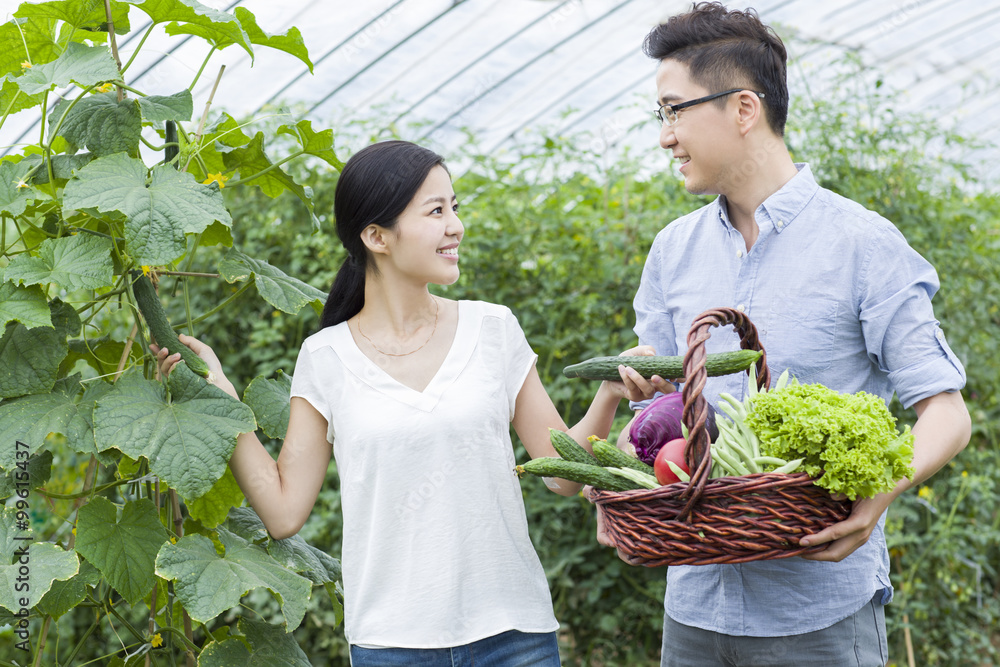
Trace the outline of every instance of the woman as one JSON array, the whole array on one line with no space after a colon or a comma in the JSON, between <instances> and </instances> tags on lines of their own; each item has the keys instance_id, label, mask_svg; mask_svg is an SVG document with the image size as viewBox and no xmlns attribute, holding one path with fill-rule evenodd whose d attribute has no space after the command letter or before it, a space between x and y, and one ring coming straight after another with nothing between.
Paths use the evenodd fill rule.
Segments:
<instances>
[{"instance_id":1,"label":"woman","mask_svg":"<svg viewBox=\"0 0 1000 667\"><path fill-rule=\"evenodd\" d=\"M252 433L241 434L229 465L249 501L275 539L294 535L306 521L324 480L332 448L340 478L344 524L342 559L345 599L345 629L354 665L498 665L558 665L557 628L544 572L530 541L509 432L510 421L531 457L555 456L547 429L567 429L537 376L535 357L512 313L505 307L481 302L448 300L430 294L428 284L449 285L459 278L459 249L464 233L449 175L439 155L408 142L388 141L359 150L345 165L336 188L334 209L338 235L348 253L327 299L320 329L301 345L293 377L288 432L276 463ZM650 383L622 365L622 383L602 383L586 416L568 432L586 448L589 434L607 437L620 398L643 399L666 387L660 381ZM221 388L237 397L212 350L192 337L180 339L208 362ZM549 479L550 489L567 496L579 492L579 484ZM165 373L180 357L154 347ZM649 349L633 349L630 354L651 354Z\"/></svg>"}]
</instances>

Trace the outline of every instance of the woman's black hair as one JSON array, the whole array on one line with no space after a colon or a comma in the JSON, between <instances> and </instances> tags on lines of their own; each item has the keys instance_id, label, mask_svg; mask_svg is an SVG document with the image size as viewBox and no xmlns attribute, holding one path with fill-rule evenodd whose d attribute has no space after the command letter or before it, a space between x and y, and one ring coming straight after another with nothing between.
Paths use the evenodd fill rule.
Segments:
<instances>
[{"instance_id":1,"label":"woman's black hair","mask_svg":"<svg viewBox=\"0 0 1000 667\"><path fill-rule=\"evenodd\" d=\"M348 320L363 308L366 272L375 266L361 238L363 230L374 223L386 229L392 229L423 183L432 168L439 165L444 167L444 158L432 151L407 141L391 140L370 145L359 151L348 160L340 174L335 191L334 212L337 234L347 253L347 257L338 272L326 301L321 320L321 329Z\"/></svg>"}]
</instances>

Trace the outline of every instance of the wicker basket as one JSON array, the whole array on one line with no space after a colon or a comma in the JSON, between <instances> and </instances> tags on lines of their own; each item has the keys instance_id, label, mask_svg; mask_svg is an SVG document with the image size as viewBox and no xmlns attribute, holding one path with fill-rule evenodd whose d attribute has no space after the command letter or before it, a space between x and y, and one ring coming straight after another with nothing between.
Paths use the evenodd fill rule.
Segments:
<instances>
[{"instance_id":1,"label":"wicker basket","mask_svg":"<svg viewBox=\"0 0 1000 667\"><path fill-rule=\"evenodd\" d=\"M683 421L689 431L686 461L692 471L691 480L654 488L620 492L594 490L590 496L602 516L605 530L621 554L632 564L643 566L725 564L791 557L823 550L827 545L800 547L797 540L847 518L850 512L851 502L834 500L827 491L814 485L806 474L757 473L746 476L709 479L712 461L707 427L707 403L701 394L708 376L704 368L706 356L705 343L710 337L709 330L712 326L732 325L740 336L742 349L762 350L755 327L744 313L726 307L703 312L692 324L687 340L688 350L684 358ZM765 353L757 363L758 387L767 388L771 383Z\"/></svg>"}]
</instances>

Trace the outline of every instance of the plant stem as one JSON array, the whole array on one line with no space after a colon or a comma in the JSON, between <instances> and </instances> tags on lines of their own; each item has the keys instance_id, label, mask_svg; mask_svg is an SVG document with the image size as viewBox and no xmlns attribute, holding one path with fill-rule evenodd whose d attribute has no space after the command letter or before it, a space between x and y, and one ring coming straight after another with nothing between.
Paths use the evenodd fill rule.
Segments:
<instances>
[{"instance_id":1,"label":"plant stem","mask_svg":"<svg viewBox=\"0 0 1000 667\"><path fill-rule=\"evenodd\" d=\"M178 539L182 538L184 533L183 526L183 517L181 513L179 498L175 489L170 488L168 494L173 510L173 517L174 531ZM184 633L188 647L186 653L187 663L188 667L194 667L195 663L194 658L194 652L191 647L197 648L193 641L193 633L191 624L191 620L186 610L182 608L182 615L184 626Z\"/></svg>"},{"instance_id":2,"label":"plant stem","mask_svg":"<svg viewBox=\"0 0 1000 667\"><path fill-rule=\"evenodd\" d=\"M214 273L206 273L183 271L157 271L158 274L162 276L176 276L193 277L216 278L221 278L220 274Z\"/></svg>"},{"instance_id":3,"label":"plant stem","mask_svg":"<svg viewBox=\"0 0 1000 667\"><path fill-rule=\"evenodd\" d=\"M122 63L119 55L111 8L110 4L110 0L104 0L104 4L107 21L109 41L114 59L119 73L122 71ZM122 86L118 84L117 89L117 101L121 102L124 96Z\"/></svg>"},{"instance_id":4,"label":"plant stem","mask_svg":"<svg viewBox=\"0 0 1000 667\"><path fill-rule=\"evenodd\" d=\"M189 87L189 91L192 91L197 82L208 63L209 60L214 53L217 47L213 46L210 50L203 61L194 79ZM214 89L213 92L214 95Z\"/></svg>"},{"instance_id":5,"label":"plant stem","mask_svg":"<svg viewBox=\"0 0 1000 667\"><path fill-rule=\"evenodd\" d=\"M200 141L210 108L222 76L225 70L225 65L222 65L217 76L211 92L204 108L195 137L194 144L196 144ZM188 160L184 167L181 171L186 171L190 164L192 155Z\"/></svg>"},{"instance_id":6,"label":"plant stem","mask_svg":"<svg viewBox=\"0 0 1000 667\"><path fill-rule=\"evenodd\" d=\"M83 491L72 494L59 494L49 492L40 487L36 490L42 495L48 498L58 500L77 500L93 494L101 493L109 489L128 484L132 480L118 480L95 488L86 488ZM70 542L71 547L76 537L71 535ZM90 475L90 470L88 466L88 475ZM88 481L92 482L92 479Z\"/></svg>"},{"instance_id":7,"label":"plant stem","mask_svg":"<svg viewBox=\"0 0 1000 667\"><path fill-rule=\"evenodd\" d=\"M46 615L40 635L38 645L36 651L34 663L34 667L38 667L41 663L41 657L43 652L47 634L52 620L52 616Z\"/></svg>"},{"instance_id":8,"label":"plant stem","mask_svg":"<svg viewBox=\"0 0 1000 667\"><path fill-rule=\"evenodd\" d=\"M99 614L98 616L90 627L82 635L64 664L68 665L72 665L75 657L91 634L96 630L100 622L101 618Z\"/></svg>"},{"instance_id":9,"label":"plant stem","mask_svg":"<svg viewBox=\"0 0 1000 667\"><path fill-rule=\"evenodd\" d=\"M5 111L3 115L0 119L0 128L1 130L14 105L21 93L19 88L15 93Z\"/></svg>"},{"instance_id":10,"label":"plant stem","mask_svg":"<svg viewBox=\"0 0 1000 667\"><path fill-rule=\"evenodd\" d=\"M120 72L123 74L129 67L144 44L144 43L152 31L156 24L152 23L142 37L126 64L120 68Z\"/></svg>"},{"instance_id":11,"label":"plant stem","mask_svg":"<svg viewBox=\"0 0 1000 667\"><path fill-rule=\"evenodd\" d=\"M221 310L237 298L253 284L249 279L240 289L215 307L191 321L191 325L196 324L206 319ZM180 329L189 326L188 322L173 325L173 329Z\"/></svg>"}]
</instances>

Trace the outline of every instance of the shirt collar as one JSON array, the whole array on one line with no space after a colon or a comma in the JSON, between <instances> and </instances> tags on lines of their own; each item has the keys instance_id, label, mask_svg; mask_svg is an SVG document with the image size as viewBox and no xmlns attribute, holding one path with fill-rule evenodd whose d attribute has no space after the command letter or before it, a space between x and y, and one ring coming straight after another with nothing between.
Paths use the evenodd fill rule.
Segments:
<instances>
[{"instance_id":1,"label":"shirt collar","mask_svg":"<svg viewBox=\"0 0 1000 667\"><path fill-rule=\"evenodd\" d=\"M761 205L774 224L776 231L781 232L794 220L816 193L819 186L812 174L811 169L807 163L794 163L798 173L776 192L766 199ZM720 221L727 227L731 226L728 214L728 209L724 195L720 195L715 202L717 213Z\"/></svg>"}]
</instances>

